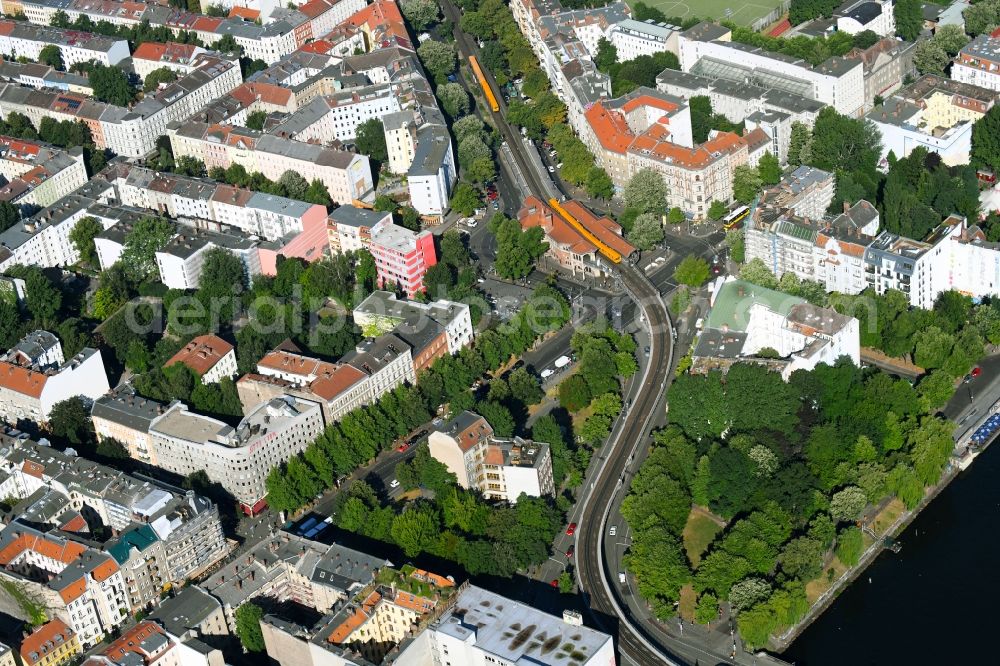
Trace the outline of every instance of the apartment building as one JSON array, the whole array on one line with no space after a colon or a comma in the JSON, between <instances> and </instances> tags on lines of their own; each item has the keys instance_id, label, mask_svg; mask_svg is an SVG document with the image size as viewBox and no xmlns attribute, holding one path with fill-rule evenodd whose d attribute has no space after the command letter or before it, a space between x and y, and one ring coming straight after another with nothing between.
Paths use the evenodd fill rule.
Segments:
<instances>
[{"instance_id":1,"label":"apartment building","mask_svg":"<svg viewBox=\"0 0 1000 666\"><path fill-rule=\"evenodd\" d=\"M963 47L952 64L951 78L959 82L973 85L995 91L1000 91L1000 38L987 34L982 34Z\"/></svg>"},{"instance_id":2,"label":"apartment building","mask_svg":"<svg viewBox=\"0 0 1000 666\"><path fill-rule=\"evenodd\" d=\"M290 396L284 396L260 405L246 416L235 428L215 419L190 412L184 404L174 404L150 425L152 446L160 467L184 476L203 469L212 480L218 482L238 500L246 514L256 514L266 503L266 478L272 468L285 462L293 455L302 451L319 435L323 427L322 410L318 404Z\"/></svg>"},{"instance_id":3,"label":"apartment building","mask_svg":"<svg viewBox=\"0 0 1000 666\"><path fill-rule=\"evenodd\" d=\"M19 662L15 658L15 651L8 645L0 642L0 666L19 666Z\"/></svg>"},{"instance_id":4,"label":"apartment building","mask_svg":"<svg viewBox=\"0 0 1000 666\"><path fill-rule=\"evenodd\" d=\"M182 32L193 32L206 46L210 46L229 34L251 59L260 59L270 64L291 53L311 40L325 34L363 8L365 0L311 0L293 9L277 7L270 13L266 26L241 18L216 18L155 4L141 6L121 0L20 0L21 9L31 23L49 26L56 11L64 11L71 22L84 14L96 23L103 20L116 25L137 25L147 21L153 27L166 27L177 37Z\"/></svg>"},{"instance_id":5,"label":"apartment building","mask_svg":"<svg viewBox=\"0 0 1000 666\"><path fill-rule=\"evenodd\" d=\"M60 71L46 65L34 63L21 63L9 60L3 60L0 64L0 80L8 82L16 83L36 89L49 88L62 91L75 93L89 97L93 97L93 90L88 77L76 73Z\"/></svg>"},{"instance_id":6,"label":"apartment building","mask_svg":"<svg viewBox=\"0 0 1000 666\"><path fill-rule=\"evenodd\" d=\"M100 350L88 347L83 349L67 361L55 363L48 362L52 359L48 352L38 354L27 353L29 349L37 349L37 345L32 345L30 335L0 358L0 418L11 424L16 424L21 418L41 424L47 423L53 407L59 402L77 396L93 400L108 392L110 387ZM58 358L62 358L61 344L51 334L47 334L58 348Z\"/></svg>"},{"instance_id":7,"label":"apartment building","mask_svg":"<svg viewBox=\"0 0 1000 666\"><path fill-rule=\"evenodd\" d=\"M413 347L395 334L391 333L372 339L366 339L359 342L355 350L345 355L341 360L368 375L373 402L390 391L405 383L416 384L416 368L414 360Z\"/></svg>"},{"instance_id":8,"label":"apartment building","mask_svg":"<svg viewBox=\"0 0 1000 666\"><path fill-rule=\"evenodd\" d=\"M167 130L175 158L189 156L204 162L208 168L217 167L227 168L232 164L240 164L250 172L258 172L275 181L288 170L298 173L308 181L319 180L327 189L333 201L342 205L351 205L354 200L360 200L373 190L371 166L367 157L346 151L303 143L242 128L195 122L173 123Z\"/></svg>"},{"instance_id":9,"label":"apartment building","mask_svg":"<svg viewBox=\"0 0 1000 666\"><path fill-rule=\"evenodd\" d=\"M147 525L137 525L128 529L105 544L105 550L115 559L123 574L129 601L129 612L134 613L144 612L155 605L164 589L164 581L161 577L159 569L163 561L163 547L152 528Z\"/></svg>"},{"instance_id":10,"label":"apartment building","mask_svg":"<svg viewBox=\"0 0 1000 666\"><path fill-rule=\"evenodd\" d=\"M149 430L151 423L167 409L166 405L137 395L129 384L125 384L95 400L91 412L91 417L98 440L112 439L122 444L132 458L151 465L157 465Z\"/></svg>"},{"instance_id":11,"label":"apartment building","mask_svg":"<svg viewBox=\"0 0 1000 666\"><path fill-rule=\"evenodd\" d=\"M457 179L457 171L450 137L446 128L442 126L424 126L417 130L413 154L407 174L407 180L411 205L422 215L443 218L444 213L448 210L450 193Z\"/></svg>"},{"instance_id":12,"label":"apartment building","mask_svg":"<svg viewBox=\"0 0 1000 666\"><path fill-rule=\"evenodd\" d=\"M128 599L122 573L112 557L86 545L53 533L42 533L26 525L16 522L7 526L0 535L0 579L6 583L1 593L8 598L7 608L19 608L17 602L11 599L7 586L17 589L44 604L53 617L61 620L75 632L81 645L88 647L100 642L108 633L127 620Z\"/></svg>"},{"instance_id":13,"label":"apartment building","mask_svg":"<svg viewBox=\"0 0 1000 666\"><path fill-rule=\"evenodd\" d=\"M642 22L631 19L624 19L609 28L607 38L616 48L619 62L624 62L645 55L651 55L667 51L677 54L679 50L678 41L679 27L660 23L655 23L651 20Z\"/></svg>"},{"instance_id":14,"label":"apartment building","mask_svg":"<svg viewBox=\"0 0 1000 666\"><path fill-rule=\"evenodd\" d=\"M371 228L367 249L371 252L376 264L378 287L398 285L410 299L424 291L423 278L426 270L437 263L437 259L433 236L430 231L415 232L393 223L390 217L384 219Z\"/></svg>"},{"instance_id":15,"label":"apartment building","mask_svg":"<svg viewBox=\"0 0 1000 666\"><path fill-rule=\"evenodd\" d=\"M759 158L758 150L765 152L771 145L770 138L761 130L755 130L743 137L730 132L711 131L705 143L693 148L687 148L672 142L666 129L655 128L636 138L628 149L629 171L634 173L644 169L651 169L661 174L668 189L667 206L679 208L696 219L704 219L713 201L728 203L733 200L732 185L736 167L747 164L752 166ZM755 148L752 159L750 148L752 144Z\"/></svg>"},{"instance_id":16,"label":"apartment building","mask_svg":"<svg viewBox=\"0 0 1000 666\"><path fill-rule=\"evenodd\" d=\"M783 88L832 107L840 113L849 116L858 116L864 109L864 68L861 62L840 57L832 57L815 67L805 61L732 41L731 30L718 24L703 22L681 33L679 37L679 57L682 71L690 72L702 58L711 58L718 61L735 63L759 71L759 76L773 81Z\"/></svg>"},{"instance_id":17,"label":"apartment building","mask_svg":"<svg viewBox=\"0 0 1000 666\"><path fill-rule=\"evenodd\" d=\"M381 579L392 581L387 584L372 584L359 593L353 600L323 620L322 626L318 627L311 642L296 641L286 622L272 615L262 621L268 655L277 655L280 666L293 666L288 657L305 658L304 664L315 663L333 655L353 660L359 657L366 663L380 664L417 630L439 616L458 592L452 580L408 566L401 571L382 569L379 573ZM290 642L297 648L296 652L283 652L282 647ZM316 648L332 654L326 656Z\"/></svg>"},{"instance_id":18,"label":"apartment building","mask_svg":"<svg viewBox=\"0 0 1000 666\"><path fill-rule=\"evenodd\" d=\"M230 229L265 239L258 248L260 273L275 275L278 257L292 257L311 262L320 259L328 242L326 230L326 210L324 206L231 186L207 180L162 173L134 165L121 165L110 175L121 204L152 210L172 217L189 226L221 230Z\"/></svg>"},{"instance_id":19,"label":"apartment building","mask_svg":"<svg viewBox=\"0 0 1000 666\"><path fill-rule=\"evenodd\" d=\"M860 340L858 319L840 314L833 310L815 306L802 299L729 277L717 280L710 299L711 309L692 351L692 372L707 372L714 369L727 369L732 363L753 359L764 350L773 351L762 362L779 371L786 382L795 370L811 370L821 363L832 365L842 357L847 357L856 365L860 365Z\"/></svg>"},{"instance_id":20,"label":"apartment building","mask_svg":"<svg viewBox=\"0 0 1000 666\"><path fill-rule=\"evenodd\" d=\"M22 56L31 61L38 61L42 50L49 45L57 46L61 55L64 67L68 69L76 64L92 61L107 66L113 66L130 56L128 41L85 32L40 26L25 22L0 19L0 52L14 60Z\"/></svg>"},{"instance_id":21,"label":"apartment building","mask_svg":"<svg viewBox=\"0 0 1000 666\"><path fill-rule=\"evenodd\" d=\"M373 401L372 389L368 374L348 363L332 363L282 350L275 350L265 355L258 363L255 373L247 373L236 382L237 390L245 413L249 413L260 404L285 394L316 402L321 405L325 425L334 424L351 411Z\"/></svg>"},{"instance_id":22,"label":"apartment building","mask_svg":"<svg viewBox=\"0 0 1000 666\"><path fill-rule=\"evenodd\" d=\"M280 530L276 535L263 539L234 561L228 563L198 587L220 601L230 629L235 632L235 610L244 603L258 597L267 597L279 601L291 601L326 614L337 602L352 596L373 582L376 571L390 563L383 558L378 558L338 544L327 545Z\"/></svg>"},{"instance_id":23,"label":"apartment building","mask_svg":"<svg viewBox=\"0 0 1000 666\"><path fill-rule=\"evenodd\" d=\"M791 272L801 279L820 282L830 292L856 294L868 287L864 258L865 251L878 233L879 217L877 209L863 200L831 219L824 215L813 217L803 216L794 208L777 208L766 206L758 209L753 220L747 225L745 233L747 260L760 259L777 277Z\"/></svg>"},{"instance_id":24,"label":"apartment building","mask_svg":"<svg viewBox=\"0 0 1000 666\"><path fill-rule=\"evenodd\" d=\"M328 238L331 254L336 254L359 251L370 248L372 229L393 224L391 212L383 212L349 206L341 206L333 211L328 218Z\"/></svg>"},{"instance_id":25,"label":"apartment building","mask_svg":"<svg viewBox=\"0 0 1000 666\"><path fill-rule=\"evenodd\" d=\"M449 471L455 474L460 487L478 490L489 498L515 503L521 494L537 497L554 493L550 453L548 444L531 442L515 437L512 441L495 437L493 429L483 417L466 410L448 422L435 427L428 440L429 452L434 458L447 466Z\"/></svg>"},{"instance_id":26,"label":"apartment building","mask_svg":"<svg viewBox=\"0 0 1000 666\"><path fill-rule=\"evenodd\" d=\"M766 188L761 194L758 206L779 209L789 209L796 215L803 218L818 220L823 218L831 204L835 193L835 179L834 174L814 167L803 165L790 172L784 173L780 182L776 185Z\"/></svg>"},{"instance_id":27,"label":"apartment building","mask_svg":"<svg viewBox=\"0 0 1000 666\"><path fill-rule=\"evenodd\" d=\"M848 52L845 57L862 61L864 69L865 101L865 113L874 107L876 97L885 98L903 86L907 76L917 77L913 59L916 49L916 43L896 40L890 36L883 39L866 49L855 48Z\"/></svg>"},{"instance_id":28,"label":"apartment building","mask_svg":"<svg viewBox=\"0 0 1000 666\"><path fill-rule=\"evenodd\" d=\"M82 647L76 633L62 620L55 618L37 628L22 640L19 653L21 666L58 666L72 662L76 656L82 652Z\"/></svg>"},{"instance_id":29,"label":"apartment building","mask_svg":"<svg viewBox=\"0 0 1000 666\"><path fill-rule=\"evenodd\" d=\"M882 37L894 37L896 30L894 11L894 2L890 0L848 0L833 12L836 23L837 31L853 35L865 31L871 31Z\"/></svg>"},{"instance_id":30,"label":"apartment building","mask_svg":"<svg viewBox=\"0 0 1000 666\"><path fill-rule=\"evenodd\" d=\"M128 216L129 212L118 209L110 209L98 204L110 202L115 191L108 184L96 179L86 183L74 192L22 222L0 232L0 271L5 271L15 265L35 265L43 268L72 265L80 260L79 252L70 238L70 234L78 221L89 214L99 218L105 227L110 226L113 218Z\"/></svg>"},{"instance_id":31,"label":"apartment building","mask_svg":"<svg viewBox=\"0 0 1000 666\"><path fill-rule=\"evenodd\" d=\"M138 45L131 57L134 71L143 81L154 70L166 68L182 76L188 74L198 67L200 55L208 53L207 49L191 44L183 44L175 42L145 42Z\"/></svg>"},{"instance_id":32,"label":"apartment building","mask_svg":"<svg viewBox=\"0 0 1000 666\"><path fill-rule=\"evenodd\" d=\"M7 474L2 486L6 496L21 499L17 506L22 522L59 528L66 532L92 536L96 528L103 526L112 529L119 537L105 545L105 550L115 557L127 578L131 576L136 583L128 585L128 593L141 598L143 606L156 599L165 583L179 584L201 573L225 555L227 550L217 507L204 497L142 477L135 477L65 452L60 452L32 441L5 437L0 452L0 468ZM141 579L156 588L141 591ZM132 549L140 552L138 558L131 556Z\"/></svg>"},{"instance_id":33,"label":"apartment building","mask_svg":"<svg viewBox=\"0 0 1000 666\"><path fill-rule=\"evenodd\" d=\"M242 81L238 63L213 57L204 57L199 67L187 75L149 95L129 109L98 102L77 94L34 90L28 87L10 83L0 85L0 114L4 117L13 111L25 114L37 128L44 116L57 120L82 121L89 127L93 139L97 148L106 148L122 156L140 157L154 150L157 138L165 133L168 124L187 118L207 103L239 85Z\"/></svg>"},{"instance_id":34,"label":"apartment building","mask_svg":"<svg viewBox=\"0 0 1000 666\"><path fill-rule=\"evenodd\" d=\"M240 259L248 282L252 282L255 276L261 274L260 256L258 251L259 241L254 238L235 231L217 232L193 228L185 228L168 242L155 256L161 282L169 288L191 290L198 289L204 264L211 251L217 248L225 251Z\"/></svg>"},{"instance_id":35,"label":"apartment building","mask_svg":"<svg viewBox=\"0 0 1000 666\"><path fill-rule=\"evenodd\" d=\"M585 113L585 125L580 133L581 139L595 156L595 161L608 173L617 190L623 190L631 175L627 156L628 150L637 136L656 127L668 127L671 134L676 131L678 144L690 147L693 143L690 130L690 113L688 107L680 100L673 99L647 89L640 89L630 94L631 99L607 100L595 102Z\"/></svg>"},{"instance_id":36,"label":"apartment building","mask_svg":"<svg viewBox=\"0 0 1000 666\"><path fill-rule=\"evenodd\" d=\"M0 136L0 173L6 181L0 188L0 199L21 207L47 207L73 192L86 183L88 179L82 149L78 147L66 150L60 149L45 143Z\"/></svg>"},{"instance_id":37,"label":"apartment building","mask_svg":"<svg viewBox=\"0 0 1000 666\"><path fill-rule=\"evenodd\" d=\"M181 641L170 635L160 625L148 620L143 620L126 631L118 638L107 646L90 654L84 662L82 666L154 666L224 666L225 661L221 651L197 640Z\"/></svg>"},{"instance_id":38,"label":"apartment building","mask_svg":"<svg viewBox=\"0 0 1000 666\"><path fill-rule=\"evenodd\" d=\"M200 377L202 384L218 383L222 378L231 378L237 374L237 366L235 348L232 344L215 335L201 335L194 338L165 363L164 368L179 363L184 364Z\"/></svg>"},{"instance_id":39,"label":"apartment building","mask_svg":"<svg viewBox=\"0 0 1000 666\"><path fill-rule=\"evenodd\" d=\"M999 89L990 89L934 75L925 75L887 99L865 116L878 128L882 138L882 164L887 166L887 156L891 150L897 158L906 157L917 145L939 154L943 162L949 165L965 164L969 162L973 124L995 105L1000 94Z\"/></svg>"},{"instance_id":40,"label":"apartment building","mask_svg":"<svg viewBox=\"0 0 1000 666\"><path fill-rule=\"evenodd\" d=\"M225 614L219 601L197 586L185 586L175 595L162 600L152 612L148 615L148 619L160 625L174 639L180 641L191 639L200 639L213 642L219 638L227 637L229 633Z\"/></svg>"},{"instance_id":41,"label":"apartment building","mask_svg":"<svg viewBox=\"0 0 1000 666\"><path fill-rule=\"evenodd\" d=\"M394 293L376 290L355 307L352 314L355 324L360 327L365 337L374 337L393 332L404 322L414 327L433 322L443 328L446 334L447 352L454 355L473 342L474 329L468 304L440 299L424 303L416 301L398 299Z\"/></svg>"}]
</instances>

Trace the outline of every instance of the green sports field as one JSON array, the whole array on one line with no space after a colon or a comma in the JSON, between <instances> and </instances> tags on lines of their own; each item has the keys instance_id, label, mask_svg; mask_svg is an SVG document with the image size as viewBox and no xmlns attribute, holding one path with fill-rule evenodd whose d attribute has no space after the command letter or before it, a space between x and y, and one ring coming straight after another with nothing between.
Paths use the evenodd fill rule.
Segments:
<instances>
[{"instance_id":1,"label":"green sports field","mask_svg":"<svg viewBox=\"0 0 1000 666\"><path fill-rule=\"evenodd\" d=\"M751 26L755 21L767 15L782 5L782 0L642 0L646 5L660 10L668 17L676 17L685 18L691 16L720 19L727 19L741 25Z\"/></svg>"}]
</instances>

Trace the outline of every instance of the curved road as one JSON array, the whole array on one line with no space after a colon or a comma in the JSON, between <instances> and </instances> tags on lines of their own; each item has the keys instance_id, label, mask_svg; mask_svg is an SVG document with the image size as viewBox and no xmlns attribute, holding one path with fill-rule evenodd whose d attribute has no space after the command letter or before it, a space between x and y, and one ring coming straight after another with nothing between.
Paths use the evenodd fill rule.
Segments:
<instances>
[{"instance_id":1,"label":"curved road","mask_svg":"<svg viewBox=\"0 0 1000 666\"><path fill-rule=\"evenodd\" d=\"M641 271L623 262L617 268L624 285L643 313L651 337L650 350L634 402L624 413L607 445L606 462L591 479L584 497L582 516L588 509L593 513L600 511L600 521L594 516L581 521L577 534L577 573L581 587L595 613L617 621L618 627L605 627L613 633L617 629L619 651L638 664L646 665L683 663L670 656L632 620L627 604L622 603L606 569L603 549L607 518L615 494L638 447L644 444L651 422L657 415L672 363L672 326L660 294ZM496 112L483 108L484 113L491 112L493 121L507 143L520 171L533 193L543 199L549 197L546 193L558 187L551 179L538 173L525 152L519 132L513 130L504 117L505 105L502 98L497 100L501 110ZM450 0L441 3L446 17L452 21L459 52L465 59L478 53L477 45L458 27L462 16ZM484 68L484 72L495 91L500 91L490 72Z\"/></svg>"},{"instance_id":2,"label":"curved road","mask_svg":"<svg viewBox=\"0 0 1000 666\"><path fill-rule=\"evenodd\" d=\"M632 619L627 604L623 603L617 590L617 574L607 569L604 553L604 537L607 532L608 517L615 495L626 478L626 469L633 460L637 449L646 443L651 422L660 414L661 399L665 390L673 360L672 326L660 294L638 270L631 266L621 265L620 274L627 289L645 316L645 322L650 334L650 353L633 402L605 447L609 449L606 461L591 481L580 512L585 518L577 529L577 575L580 585L593 610L618 621L619 651L638 664L682 663L671 656Z\"/></svg>"}]
</instances>

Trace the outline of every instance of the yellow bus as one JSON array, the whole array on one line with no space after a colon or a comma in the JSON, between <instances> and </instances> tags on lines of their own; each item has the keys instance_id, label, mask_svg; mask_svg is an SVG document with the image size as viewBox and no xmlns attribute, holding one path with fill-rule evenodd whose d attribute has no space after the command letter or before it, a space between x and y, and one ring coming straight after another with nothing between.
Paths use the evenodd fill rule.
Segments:
<instances>
[{"instance_id":1,"label":"yellow bus","mask_svg":"<svg viewBox=\"0 0 1000 666\"><path fill-rule=\"evenodd\" d=\"M723 228L727 231L734 230L740 228L744 219L750 214L750 208L744 205L739 207L732 211L723 218Z\"/></svg>"}]
</instances>

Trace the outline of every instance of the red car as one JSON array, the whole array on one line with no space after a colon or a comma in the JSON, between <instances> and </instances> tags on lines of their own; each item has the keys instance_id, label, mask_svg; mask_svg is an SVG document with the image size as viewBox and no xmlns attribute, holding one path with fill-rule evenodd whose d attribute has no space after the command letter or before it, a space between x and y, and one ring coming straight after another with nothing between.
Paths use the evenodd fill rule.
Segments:
<instances>
[{"instance_id":1,"label":"red car","mask_svg":"<svg viewBox=\"0 0 1000 666\"><path fill-rule=\"evenodd\" d=\"M970 373L973 378L980 376L982 372L982 371L981 367L977 366L972 369Z\"/></svg>"},{"instance_id":2,"label":"red car","mask_svg":"<svg viewBox=\"0 0 1000 666\"><path fill-rule=\"evenodd\" d=\"M570 523L566 531L566 535L570 535L571 536L574 534L577 527L577 525L574 521L574 523Z\"/></svg>"},{"instance_id":3,"label":"red car","mask_svg":"<svg viewBox=\"0 0 1000 666\"><path fill-rule=\"evenodd\" d=\"M575 551L575 546L571 545L566 552L566 555L567 559L572 559Z\"/></svg>"},{"instance_id":4,"label":"red car","mask_svg":"<svg viewBox=\"0 0 1000 666\"><path fill-rule=\"evenodd\" d=\"M550 584L553 588L558 588L559 584L559 580L557 579L553 579Z\"/></svg>"},{"instance_id":5,"label":"red car","mask_svg":"<svg viewBox=\"0 0 1000 666\"><path fill-rule=\"evenodd\" d=\"M401 453L406 452L411 444L404 442L404 443L399 446L398 446L396 450Z\"/></svg>"}]
</instances>

